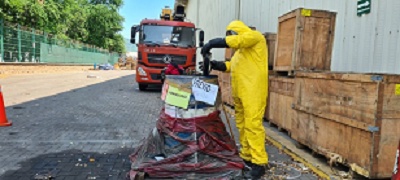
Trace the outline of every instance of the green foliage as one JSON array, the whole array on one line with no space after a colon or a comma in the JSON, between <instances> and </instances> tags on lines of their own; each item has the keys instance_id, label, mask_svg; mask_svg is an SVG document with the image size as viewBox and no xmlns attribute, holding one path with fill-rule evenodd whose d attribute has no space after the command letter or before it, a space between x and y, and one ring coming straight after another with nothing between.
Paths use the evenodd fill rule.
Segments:
<instances>
[{"instance_id":1,"label":"green foliage","mask_svg":"<svg viewBox=\"0 0 400 180\"><path fill-rule=\"evenodd\" d=\"M58 38L66 40L71 39L80 41L84 43L91 44L104 49L108 49L109 51L122 53L126 51L123 38L117 33L123 29L122 24L124 18L118 13L118 9L123 5L123 0L46 0L44 5L38 3L38 0L0 0L0 17L9 22L19 23L23 26L34 27L38 30L45 31L57 35Z\"/></svg>"}]
</instances>

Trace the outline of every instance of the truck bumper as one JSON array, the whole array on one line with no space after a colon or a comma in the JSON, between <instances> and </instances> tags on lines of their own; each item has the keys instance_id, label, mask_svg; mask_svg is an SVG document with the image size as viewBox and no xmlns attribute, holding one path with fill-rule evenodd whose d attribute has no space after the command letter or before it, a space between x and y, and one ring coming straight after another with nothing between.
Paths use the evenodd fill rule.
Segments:
<instances>
[{"instance_id":1,"label":"truck bumper","mask_svg":"<svg viewBox=\"0 0 400 180\"><path fill-rule=\"evenodd\" d=\"M161 84L161 70L163 69L156 68L152 68L141 65L138 64L136 71L136 82L140 84ZM141 74L139 70L140 68L146 73L145 75Z\"/></svg>"}]
</instances>

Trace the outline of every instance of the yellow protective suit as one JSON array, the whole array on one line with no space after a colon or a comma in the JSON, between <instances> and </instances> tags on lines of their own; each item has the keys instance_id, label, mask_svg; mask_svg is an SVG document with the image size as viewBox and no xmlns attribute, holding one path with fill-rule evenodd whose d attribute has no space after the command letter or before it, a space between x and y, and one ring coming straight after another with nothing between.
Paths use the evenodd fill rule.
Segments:
<instances>
[{"instance_id":1,"label":"yellow protective suit","mask_svg":"<svg viewBox=\"0 0 400 180\"><path fill-rule=\"evenodd\" d=\"M230 30L235 31L239 35L227 36L226 40L227 45L236 51L230 62L226 62L227 72L231 72L232 93L234 99L236 118L236 122L240 135L240 141L242 148L240 155L243 159L259 165L268 164L268 156L265 150L265 131L262 123L266 105L268 86L268 54L266 41L264 37L260 32L252 30L240 21L234 21L227 27L227 31Z\"/></svg>"}]
</instances>

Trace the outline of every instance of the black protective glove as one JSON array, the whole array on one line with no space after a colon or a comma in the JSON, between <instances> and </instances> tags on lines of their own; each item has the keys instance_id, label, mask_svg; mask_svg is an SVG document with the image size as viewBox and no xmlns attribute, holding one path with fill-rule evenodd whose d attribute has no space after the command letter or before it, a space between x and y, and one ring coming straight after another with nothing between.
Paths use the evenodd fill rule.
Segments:
<instances>
[{"instance_id":1,"label":"black protective glove","mask_svg":"<svg viewBox=\"0 0 400 180\"><path fill-rule=\"evenodd\" d=\"M210 61L211 70L212 69L219 71L225 72L227 69L227 68L224 62L220 62L215 60L211 60L213 61ZM202 71L204 71L204 64L203 62L199 62L199 69Z\"/></svg>"},{"instance_id":2,"label":"black protective glove","mask_svg":"<svg viewBox=\"0 0 400 180\"><path fill-rule=\"evenodd\" d=\"M225 39L226 38L215 38L217 39L213 39L209 41L209 42L204 45L201 51L201 53L203 56L209 53L210 53L211 49L214 48L229 48L229 47L226 42Z\"/></svg>"}]
</instances>

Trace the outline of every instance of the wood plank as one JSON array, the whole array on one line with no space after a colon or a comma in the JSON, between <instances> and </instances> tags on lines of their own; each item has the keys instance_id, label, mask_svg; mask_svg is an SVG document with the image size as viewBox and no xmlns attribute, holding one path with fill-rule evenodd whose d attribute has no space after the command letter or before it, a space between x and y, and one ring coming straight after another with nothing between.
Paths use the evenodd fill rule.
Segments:
<instances>
[{"instance_id":1,"label":"wood plank","mask_svg":"<svg viewBox=\"0 0 400 180\"><path fill-rule=\"evenodd\" d=\"M323 10L311 10L311 15L312 17L321 18L330 18L334 15L337 13L335 13Z\"/></svg>"},{"instance_id":2,"label":"wood plank","mask_svg":"<svg viewBox=\"0 0 400 180\"><path fill-rule=\"evenodd\" d=\"M233 56L235 52L234 50L230 48L226 48L225 51L225 61L230 61Z\"/></svg>"},{"instance_id":3,"label":"wood plank","mask_svg":"<svg viewBox=\"0 0 400 180\"><path fill-rule=\"evenodd\" d=\"M294 10L290 12L286 14L285 14L278 18L278 22L280 23L285 21L289 19L295 18L297 15L299 10Z\"/></svg>"},{"instance_id":4,"label":"wood plank","mask_svg":"<svg viewBox=\"0 0 400 180\"><path fill-rule=\"evenodd\" d=\"M398 75L377 74L349 72L343 73L339 72L325 71L311 71L313 72L307 71L297 71L296 73L296 77L303 77L319 79L328 79L343 80L347 81L366 82L376 82L395 83L399 83L400 81L400 76ZM373 79L378 77L382 79L383 80L373 80Z\"/></svg>"},{"instance_id":5,"label":"wood plank","mask_svg":"<svg viewBox=\"0 0 400 180\"><path fill-rule=\"evenodd\" d=\"M330 14L330 22L329 37L327 43L326 52L325 69L331 69L332 53L333 49L335 32L336 22L336 14Z\"/></svg>"},{"instance_id":6,"label":"wood plank","mask_svg":"<svg viewBox=\"0 0 400 180\"><path fill-rule=\"evenodd\" d=\"M294 109L310 114L314 115L318 117L325 118L335 122L347 125L351 127L357 128L365 131L369 131L369 127L370 127L368 124L348 118L340 116L334 114L330 114L321 112L316 113L316 111L310 110L307 108L303 106L295 106Z\"/></svg>"},{"instance_id":7,"label":"wood plank","mask_svg":"<svg viewBox=\"0 0 400 180\"><path fill-rule=\"evenodd\" d=\"M272 75L269 78L270 86L269 91L270 95L269 106L269 115L268 119L273 123L278 125L278 127L282 128L291 133L293 117L293 113L292 104L293 104L294 78L276 76Z\"/></svg>"},{"instance_id":8,"label":"wood plank","mask_svg":"<svg viewBox=\"0 0 400 180\"><path fill-rule=\"evenodd\" d=\"M383 107L382 118L387 119L400 119L400 95L396 95L395 93L396 85L395 83L390 83L392 84L385 84L384 91Z\"/></svg>"},{"instance_id":9,"label":"wood plank","mask_svg":"<svg viewBox=\"0 0 400 180\"><path fill-rule=\"evenodd\" d=\"M283 96L282 94L282 98L284 102L284 108L286 111L286 116L283 120L283 124L282 127L289 132L293 131L292 130L293 115L295 110L293 109L292 108L293 101L293 97L289 96Z\"/></svg>"},{"instance_id":10,"label":"wood plank","mask_svg":"<svg viewBox=\"0 0 400 180\"><path fill-rule=\"evenodd\" d=\"M291 70L293 70L298 69L301 62L299 62L302 54L302 47L301 49L302 44L304 31L305 21L306 17L301 15L301 10L297 11L296 24L296 29L294 42L294 48L291 61Z\"/></svg>"},{"instance_id":11,"label":"wood plank","mask_svg":"<svg viewBox=\"0 0 400 180\"><path fill-rule=\"evenodd\" d=\"M320 18L311 17L305 18L304 27L304 32L302 36L302 40L297 54L296 63L299 67L296 67L296 69L303 70L330 70L325 67L326 63L326 54L328 50L327 46L329 45L329 41L331 20L330 18Z\"/></svg>"},{"instance_id":12,"label":"wood plank","mask_svg":"<svg viewBox=\"0 0 400 180\"><path fill-rule=\"evenodd\" d=\"M291 66L274 66L274 70L277 71L290 71L291 70Z\"/></svg>"},{"instance_id":13,"label":"wood plank","mask_svg":"<svg viewBox=\"0 0 400 180\"><path fill-rule=\"evenodd\" d=\"M271 92L270 91L269 104L270 104L269 109L270 107L269 111L269 115L268 120L271 121L276 122L275 118L276 120L279 116L279 112L278 109L275 109L279 106L276 106L276 102L278 102L278 94Z\"/></svg>"},{"instance_id":14,"label":"wood plank","mask_svg":"<svg viewBox=\"0 0 400 180\"><path fill-rule=\"evenodd\" d=\"M372 153L373 156L371 158L372 163L370 167L370 175L374 178L376 178L379 173L378 169L379 169L380 166L384 166L385 162L383 162L379 161L380 148L381 138L381 133L386 130L382 130L382 121L383 111L384 89L385 87L383 83L378 83L377 90L377 102L376 115L375 126L380 128L379 131L374 132L373 135L373 144L371 145ZM394 143L397 144L397 143L398 142Z\"/></svg>"},{"instance_id":15,"label":"wood plank","mask_svg":"<svg viewBox=\"0 0 400 180\"><path fill-rule=\"evenodd\" d=\"M275 53L276 45L276 41L277 35L274 33L265 33L266 41L267 41L268 53L268 66L272 66L273 68L274 63Z\"/></svg>"},{"instance_id":16,"label":"wood plank","mask_svg":"<svg viewBox=\"0 0 400 180\"><path fill-rule=\"evenodd\" d=\"M293 44L295 42L296 22L296 18L291 18L281 22L279 24L278 36L277 49L275 52L275 56L276 54L274 69L277 70L279 66L291 66L292 58L292 54L294 49Z\"/></svg>"},{"instance_id":17,"label":"wood plank","mask_svg":"<svg viewBox=\"0 0 400 180\"><path fill-rule=\"evenodd\" d=\"M297 127L292 129L292 138L302 143L317 152L328 157L331 153L340 155L344 162L348 162L348 164L355 164L365 170L368 170L371 153L368 147L371 145L372 133L358 129L349 127L349 126L331 121L328 119L317 117L300 111L296 111L296 119L292 122L294 123L292 127Z\"/></svg>"},{"instance_id":18,"label":"wood plank","mask_svg":"<svg viewBox=\"0 0 400 180\"><path fill-rule=\"evenodd\" d=\"M382 178L391 177L391 172L393 168L395 161L396 153L398 146L400 134L400 119L393 120L395 119L382 119L382 123L379 129L382 129L379 140L379 147L377 147L377 154L374 155L375 160L373 160L378 162L375 164L373 176L375 178Z\"/></svg>"},{"instance_id":19,"label":"wood plank","mask_svg":"<svg viewBox=\"0 0 400 180\"><path fill-rule=\"evenodd\" d=\"M296 77L301 77L317 79L322 79L341 80L345 81L362 82L381 82L373 79L375 78L373 77L380 77L384 79L382 81L386 82L385 81L386 76L373 74L350 73L328 72L330 71L317 72L313 72L297 71L296 73Z\"/></svg>"},{"instance_id":20,"label":"wood plank","mask_svg":"<svg viewBox=\"0 0 400 180\"><path fill-rule=\"evenodd\" d=\"M315 115L323 115L327 116L332 114L332 119L335 115L340 117L334 118L339 121L346 120L342 118L352 119L364 123L368 126L373 124L375 117L376 83L356 83L334 80L315 79L303 78L296 78L295 83L298 84L295 88L302 88L300 93L299 91L295 92L300 94L295 95L295 106L301 108L303 110ZM349 122L347 123L354 124Z\"/></svg>"}]
</instances>

